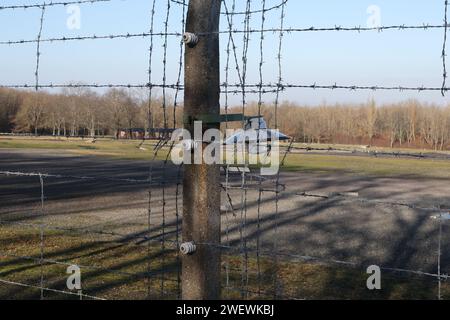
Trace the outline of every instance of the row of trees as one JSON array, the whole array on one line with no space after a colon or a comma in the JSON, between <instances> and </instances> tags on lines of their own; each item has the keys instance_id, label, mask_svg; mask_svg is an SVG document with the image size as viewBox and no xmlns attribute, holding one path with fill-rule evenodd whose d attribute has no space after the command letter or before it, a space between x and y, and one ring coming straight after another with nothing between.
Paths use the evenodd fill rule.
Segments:
<instances>
[{"instance_id":1,"label":"row of trees","mask_svg":"<svg viewBox=\"0 0 450 320\"><path fill-rule=\"evenodd\" d=\"M445 107L420 103L414 100L405 101L401 103L379 106L372 100L364 104L354 105L337 105L302 106L295 103L284 102L278 109L276 121L280 130L293 137L298 141L308 143L331 143L360 144L380 146L390 146L430 148L437 150L450 149L450 105ZM275 127L275 114L273 106L260 106L252 102L245 110L248 115L263 114L270 127ZM231 112L239 112L240 108L233 108Z\"/></svg>"},{"instance_id":2,"label":"row of trees","mask_svg":"<svg viewBox=\"0 0 450 320\"><path fill-rule=\"evenodd\" d=\"M400 103L379 106L373 101L358 105L334 105L304 106L289 102L285 102L280 105L276 114L273 106L265 105L260 107L255 103L250 103L246 108L247 115L258 115L260 111L270 126L275 128L276 117L279 129L299 141L309 143L351 143L387 146L423 147L441 150L450 149L450 106L444 107L421 103L412 100ZM177 126L182 126L182 106L177 106L175 116L173 102L167 98L164 104L162 97L154 97L149 105L146 91L122 89L111 89L102 94L83 88L69 88L58 94L40 93L7 89L0 89L0 132L14 132L38 134L51 134L57 136L93 136L116 135L121 128L141 128L146 130L153 128L173 127L174 120ZM229 113L241 113L241 107L230 108ZM166 111L161 107L166 104Z\"/></svg>"},{"instance_id":3,"label":"row of trees","mask_svg":"<svg viewBox=\"0 0 450 320\"><path fill-rule=\"evenodd\" d=\"M150 105L145 92L136 90L112 89L101 95L91 90L83 88L67 88L59 94L51 94L44 92L35 92L0 89L0 132L31 133L36 135L41 134L51 134L57 136L92 136L115 135L121 128L144 128L164 126L163 103L160 97L154 98ZM166 105L170 105L170 101L166 101Z\"/></svg>"}]
</instances>

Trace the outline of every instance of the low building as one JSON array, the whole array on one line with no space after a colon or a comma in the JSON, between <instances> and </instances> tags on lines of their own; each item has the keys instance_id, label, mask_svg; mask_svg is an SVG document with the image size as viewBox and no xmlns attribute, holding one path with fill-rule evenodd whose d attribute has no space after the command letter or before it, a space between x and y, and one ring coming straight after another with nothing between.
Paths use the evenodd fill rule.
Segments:
<instances>
[{"instance_id":1,"label":"low building","mask_svg":"<svg viewBox=\"0 0 450 320\"><path fill-rule=\"evenodd\" d=\"M118 130L117 137L119 139L144 139L145 137L145 130L141 128L123 128Z\"/></svg>"},{"instance_id":2,"label":"low building","mask_svg":"<svg viewBox=\"0 0 450 320\"><path fill-rule=\"evenodd\" d=\"M173 133L174 129L154 128L147 131L142 128L122 128L118 130L116 135L117 139L135 139L139 140L146 139L154 139L159 140L165 138L170 138L172 133Z\"/></svg>"}]
</instances>

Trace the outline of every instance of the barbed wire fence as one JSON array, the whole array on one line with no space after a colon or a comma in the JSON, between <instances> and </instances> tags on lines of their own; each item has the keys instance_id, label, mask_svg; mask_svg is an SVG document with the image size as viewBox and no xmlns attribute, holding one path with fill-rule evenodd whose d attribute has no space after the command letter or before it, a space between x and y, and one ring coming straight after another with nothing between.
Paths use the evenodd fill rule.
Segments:
<instances>
[{"instance_id":1,"label":"barbed wire fence","mask_svg":"<svg viewBox=\"0 0 450 320\"><path fill-rule=\"evenodd\" d=\"M182 192L182 166L175 167L169 163L169 156L175 145L167 134L154 145L149 161L148 179L117 178L106 176L82 176L21 171L0 171L0 175L9 179L35 179L39 186L39 208L36 216L38 224L1 218L0 225L16 228L29 228L39 231L39 252L32 255L16 253L11 249L0 251L0 256L17 263L27 261L39 267L38 283L5 278L0 271L0 282L11 287L24 287L39 290L41 299L46 299L51 292L83 299L103 299L107 297L90 293L87 288L77 292L67 291L60 282L58 289L52 286L51 279L46 280L46 267L50 265L68 266L77 265L83 270L105 273L146 282L146 298L181 298L181 260L180 256L181 228L180 196ZM278 112L282 94L289 89L399 91L436 92L447 93L446 47L448 0L444 1L444 20L441 24L393 25L370 27L353 26L311 27L302 28L285 26L289 0L247 0L239 3L235 0L223 0L221 9L222 27L218 32L198 33L197 37L220 36L226 38L224 79L220 91L224 102L223 107L227 117L232 94L240 96L242 113L246 114L250 94L257 95L258 116L262 116L262 109L268 96L273 98L274 122L275 128L279 128ZM158 12L157 0L152 0L149 31L138 33L43 38L46 12L53 7L73 5L104 5L116 0L87 0L87 1L45 2L35 4L0 6L0 11L40 10L39 30L35 39L0 41L0 46L36 45L35 83L15 84L1 84L0 88L33 89L37 92L44 89L81 88L139 88L148 90L148 111L154 108L153 94L155 89L162 89L164 128L177 128L176 110L180 103L180 92L184 91L182 80L184 46L182 39L185 29L188 1L165 0L165 10ZM437 297L442 298L442 282L449 280L442 267L442 249L444 216L450 209L444 204L426 206L403 202L364 199L357 194L337 193L325 194L312 191L290 192L284 183L281 169L274 178L266 178L252 173L249 164L238 170L238 179L233 179L234 166L224 166L224 181L220 185L226 205L223 211L224 226L222 244L210 243L195 243L199 246L214 247L223 253L222 272L223 296L237 294L243 299L267 297L278 299L302 299L306 297L285 292L281 271L286 263L309 262L355 268L365 271L366 264L293 253L280 248L280 226L283 213L280 209L280 202L286 197L314 199L320 201L337 199L376 206L381 205L395 209L400 207L437 214L438 226L438 240L436 272L380 266L381 270L392 273L423 277L438 282ZM442 63L442 87L418 86L351 85L286 83L283 76L283 45L285 37L308 32L382 32L391 30L443 30ZM123 233L100 230L89 227L62 227L51 224L46 209L46 182L58 181L103 182L135 185L148 189L148 207L146 211L146 230L142 233ZM80 84L40 83L41 45L47 43L132 38L149 39L148 83L102 83ZM114 267L103 267L92 264L82 265L73 261L52 259L46 243L46 235L52 236L56 233L101 238L105 243L139 247L145 250L146 268L139 272L124 271ZM276 51L277 79L271 83L264 76L266 35L278 36ZM175 83L168 83L168 44L176 41L180 43ZM162 82L154 83L154 53L156 36L162 39L162 65ZM249 70L249 52L252 36L257 36L259 53L257 70ZM289 155L297 150L310 151L325 151L297 147L292 142L282 148L281 168ZM270 243L262 237L269 214L273 224ZM175 5L181 16L176 24L178 32L173 32L169 27ZM278 26L267 27L268 14L278 14ZM157 14L164 18L161 31L156 31L155 18ZM412 156L422 158L428 155L386 153L385 155L404 157ZM257 83L249 83L249 72L257 72ZM254 200L256 204L256 217L248 217ZM173 105L173 120L171 126L167 109ZM169 90L174 91L174 102L168 101ZM253 19L260 22L259 28L254 26ZM174 259L174 272L168 267ZM168 223L168 218L175 218L175 224ZM249 219L256 227L256 231L251 228ZM257 198L249 200L250 193ZM254 234L256 243L250 243ZM331 148L326 151L343 151ZM267 207L265 203L274 204Z\"/></svg>"}]
</instances>

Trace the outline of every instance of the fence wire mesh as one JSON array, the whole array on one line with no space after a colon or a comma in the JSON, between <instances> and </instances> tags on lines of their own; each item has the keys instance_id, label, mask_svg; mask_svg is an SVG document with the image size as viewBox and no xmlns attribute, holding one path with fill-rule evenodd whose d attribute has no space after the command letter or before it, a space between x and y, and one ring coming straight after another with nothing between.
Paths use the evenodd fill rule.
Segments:
<instances>
[{"instance_id":1,"label":"fence wire mesh","mask_svg":"<svg viewBox=\"0 0 450 320\"><path fill-rule=\"evenodd\" d=\"M4 179L2 191L5 202L12 196L14 200L6 206L0 221L4 233L10 236L9 244L2 239L0 281L5 287L4 294L10 296L36 297L35 290L39 291L39 298L65 297L79 299L138 298L159 299L179 299L181 295L181 222L182 166L173 166L169 158L174 145L168 133L155 142L138 144L149 154L141 172L134 178L92 170L92 174L59 174L52 168L35 171L25 165L18 170L1 170L0 175ZM373 27L351 26L316 26L304 27L286 26L289 0L222 0L221 29L217 32L197 34L201 38L218 33L221 38L224 70L221 87L223 110L228 116L232 96L238 96L242 113L246 115L249 100L256 96L258 117L263 116L262 109L269 101L274 113L273 126L279 128L278 112L283 93L291 89L418 91L437 91L445 95L448 90L447 84L446 53L448 0L443 3L444 19L442 23L414 25L389 25ZM196 243L200 246L218 246L222 253L222 273L223 297L243 298L305 299L310 297L301 287L310 285L306 279L292 280L289 274L303 271L311 265L355 269L365 273L367 266L380 262L356 258L345 254L314 256L297 252L299 247L285 243L286 226L292 218L292 210L285 208L288 202L302 202L301 208L293 209L294 213L313 212L315 208L336 206L340 210L380 210L389 215L405 210L428 217L433 214L438 223L429 234L436 235L436 254L436 272L430 270L431 260L424 269L388 265L379 267L393 277L418 277L437 284L436 298L442 299L442 283L448 280L443 263L445 244L445 215L450 210L449 203L414 203L365 198L354 192L321 192L296 189L285 183L282 169L275 177L266 178L252 172L252 168L247 164L237 170L231 165L224 166L221 185L223 226L222 244ZM20 46L29 44L36 45L34 83L14 84L0 84L0 88L46 90L69 88L109 88L142 89L147 90L148 124L151 128L151 112L155 107L162 108L164 129L173 130L181 125L177 121L177 107L182 106L184 45L182 41L188 5L188 0L152 0L149 15L149 29L142 32L71 36L44 36L46 14L55 7L80 6L107 6L116 0L89 0L85 1L48 2L0 6L0 14L22 10L40 11L36 38L1 40L0 46ZM402 32L408 30L443 30L442 59L442 87L432 87L419 84L415 86L353 85L307 83L289 83L284 81L283 51L284 39L304 33L334 32ZM139 38L148 45L148 83L44 83L40 80L42 47L59 43ZM146 201L133 199L137 214L128 216L126 207L118 213L111 209L111 218L74 219L66 213L57 218L60 208L55 201L64 196L57 193L63 187L86 189L95 193L98 187L112 190L115 185L121 190L146 190ZM292 142L281 147L281 169L290 154L309 152L342 152L364 154L375 157L426 158L434 156L427 153L376 152L352 149L318 148L298 146ZM66 268L77 264L83 272L83 290L71 291L66 288ZM266 50L275 56L276 79L269 79L264 71L268 56ZM315 234L291 237L290 242L301 241L314 242ZM177 59L170 62L169 51L176 47ZM162 101L155 102L155 90L162 90ZM23 216L15 213L22 204L27 208ZM154 71L156 64L161 64L161 77ZM65 204L77 208L76 198ZM39 239L35 242L31 231L38 231ZM155 57L158 44L163 49ZM176 65L175 69L169 68L169 64ZM169 70L175 70L170 78Z\"/></svg>"}]
</instances>

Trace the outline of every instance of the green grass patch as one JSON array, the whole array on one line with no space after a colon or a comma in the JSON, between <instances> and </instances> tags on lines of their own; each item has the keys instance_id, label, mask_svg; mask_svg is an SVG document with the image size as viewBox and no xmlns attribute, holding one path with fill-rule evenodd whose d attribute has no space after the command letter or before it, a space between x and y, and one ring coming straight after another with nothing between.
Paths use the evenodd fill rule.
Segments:
<instances>
[{"instance_id":1,"label":"green grass patch","mask_svg":"<svg viewBox=\"0 0 450 320\"><path fill-rule=\"evenodd\" d=\"M359 269L328 265L280 260L276 265L273 259L266 257L260 259L259 268L255 257L250 256L248 262L248 282L242 287L242 257L235 255L223 255L222 260L222 298L227 299L270 299L274 297L274 289L276 285L278 298L323 299L396 299L437 299L437 283L435 279L410 276L399 276L391 274L383 274L381 291L369 291L366 287L367 274ZM179 263L175 249L162 251L159 244L145 245L137 245L65 234L60 232L46 232L44 238L45 247L44 254L45 259L81 265L83 293L108 299L176 299L179 292L178 279ZM38 230L2 226L0 230L0 242L3 254L0 254L0 279L39 286L42 271L45 287L66 291L67 266L50 263L45 263L42 268L39 263L40 251L40 242ZM40 299L40 289L26 288L0 283L0 299ZM43 296L47 299L78 299L78 297L45 291ZM444 282L442 286L443 298L450 298L450 285ZM30 258L21 258L17 256L25 256ZM165 280L161 288L163 276ZM242 290L249 293L243 295Z\"/></svg>"},{"instance_id":2,"label":"green grass patch","mask_svg":"<svg viewBox=\"0 0 450 320\"><path fill-rule=\"evenodd\" d=\"M73 138L69 139L63 138L59 139L55 138L0 138L0 149L28 149L55 150L68 152L76 154L108 157L121 159L134 160L148 160L153 159L154 147L155 141L146 141L142 146L140 141L123 140L99 139L93 144L90 139L83 139ZM161 160L165 159L167 155L167 149L163 149L158 152L156 159Z\"/></svg>"},{"instance_id":3,"label":"green grass patch","mask_svg":"<svg viewBox=\"0 0 450 320\"><path fill-rule=\"evenodd\" d=\"M415 177L450 178L450 161L426 159L392 158L377 158L369 156L314 154L288 154L283 170L292 171L326 173L347 173L363 175ZM140 141L100 139L93 143L88 139L25 138L0 138L0 148L15 149L34 149L57 150L81 155L106 157L118 159L137 160L149 160L153 159L155 141L146 141L139 149ZM156 159L163 160L167 157L168 148L164 148L158 152ZM319 147L328 147L320 145Z\"/></svg>"},{"instance_id":4,"label":"green grass patch","mask_svg":"<svg viewBox=\"0 0 450 320\"><path fill-rule=\"evenodd\" d=\"M440 178L450 178L450 161L441 160L393 158L379 158L359 156L323 155L301 154L291 154L287 156L284 169L290 171L321 172L329 173L338 172L343 172L357 174L383 176L402 176Z\"/></svg>"}]
</instances>

